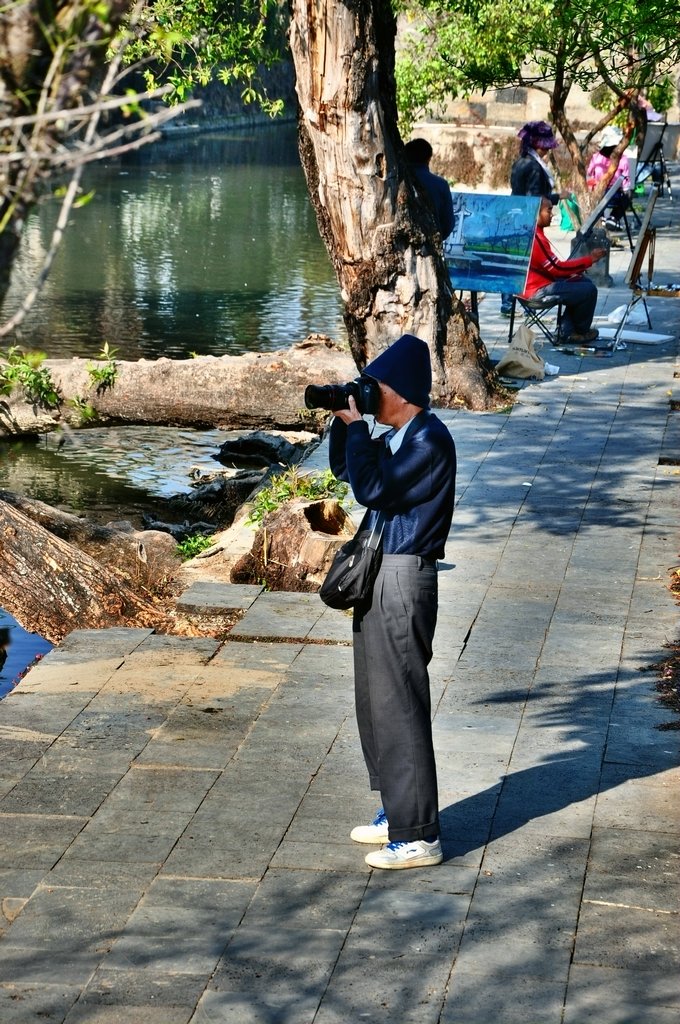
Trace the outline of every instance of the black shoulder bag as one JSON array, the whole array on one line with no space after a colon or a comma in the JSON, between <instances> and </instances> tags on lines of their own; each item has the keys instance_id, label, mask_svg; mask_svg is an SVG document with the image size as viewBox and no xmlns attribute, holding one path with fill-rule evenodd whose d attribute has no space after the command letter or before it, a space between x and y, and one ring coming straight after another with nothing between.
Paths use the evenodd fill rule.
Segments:
<instances>
[{"instance_id":1,"label":"black shoulder bag","mask_svg":"<svg viewBox=\"0 0 680 1024\"><path fill-rule=\"evenodd\" d=\"M319 591L320 598L328 606L338 609L348 609L369 599L379 570L382 558L382 536L385 520L384 514L379 513L374 526L368 529L364 525L370 513L367 512L356 534L337 551L326 577Z\"/></svg>"},{"instance_id":2,"label":"black shoulder bag","mask_svg":"<svg viewBox=\"0 0 680 1024\"><path fill-rule=\"evenodd\" d=\"M364 517L357 533L336 552L334 559L319 592L322 601L330 607L345 610L370 599L375 581L382 561L382 535L386 517L380 511L372 529L368 529L365 525L370 514L370 509ZM422 410L410 422L402 441L402 446L411 434L426 418L428 414L427 410Z\"/></svg>"}]
</instances>

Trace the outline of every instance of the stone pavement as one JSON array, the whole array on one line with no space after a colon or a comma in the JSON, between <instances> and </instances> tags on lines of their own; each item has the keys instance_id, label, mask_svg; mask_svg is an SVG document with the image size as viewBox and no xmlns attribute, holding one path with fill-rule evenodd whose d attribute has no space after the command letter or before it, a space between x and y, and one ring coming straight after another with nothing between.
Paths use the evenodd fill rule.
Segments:
<instances>
[{"instance_id":1,"label":"stone pavement","mask_svg":"<svg viewBox=\"0 0 680 1024\"><path fill-rule=\"evenodd\" d=\"M656 704L652 674L642 672L677 635L676 604L667 588L669 567L677 562L678 415L670 402L678 343L632 346L605 359L543 352L562 368L559 377L524 387L512 412L491 415L445 412L459 452L458 500L446 560L440 572L441 601L432 680L445 864L428 870L371 873L347 833L376 810L365 779L353 717L350 620L309 595L277 594L197 580L184 595L185 604L245 610L228 641L157 636L141 629L73 633L0 702L0 931L0 1021L4 1024L348 1024L361 1021L421 1024L676 1024L680 1020L678 868L680 733L656 728L675 716ZM658 217L674 217L657 244L657 275L678 273L678 216L666 200ZM508 341L493 295L479 307L485 337L496 355ZM654 326L677 335L678 302L651 300ZM600 294L602 312L626 301L621 286ZM611 262L619 286L628 257L621 251Z\"/></svg>"}]
</instances>

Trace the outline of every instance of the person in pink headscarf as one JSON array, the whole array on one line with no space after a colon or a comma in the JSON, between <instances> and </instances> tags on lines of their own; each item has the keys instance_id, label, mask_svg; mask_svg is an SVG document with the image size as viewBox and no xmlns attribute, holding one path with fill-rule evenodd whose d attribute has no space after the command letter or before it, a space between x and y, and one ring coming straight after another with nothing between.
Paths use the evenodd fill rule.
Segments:
<instances>
[{"instance_id":1,"label":"person in pink headscarf","mask_svg":"<svg viewBox=\"0 0 680 1024\"><path fill-rule=\"evenodd\" d=\"M611 155L623 138L622 131L614 126L609 126L603 130L600 142L599 151L592 156L587 166L587 183L590 188L594 188L599 180L611 169ZM631 187L629 160L624 152L619 158L617 167L612 178L612 182L617 178L622 178L621 184L624 191L629 191Z\"/></svg>"}]
</instances>

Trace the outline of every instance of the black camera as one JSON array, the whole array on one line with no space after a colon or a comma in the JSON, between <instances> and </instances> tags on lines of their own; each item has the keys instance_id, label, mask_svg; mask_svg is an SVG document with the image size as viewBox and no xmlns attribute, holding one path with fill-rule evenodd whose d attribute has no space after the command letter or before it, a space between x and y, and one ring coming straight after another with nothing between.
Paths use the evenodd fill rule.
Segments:
<instances>
[{"instance_id":1,"label":"black camera","mask_svg":"<svg viewBox=\"0 0 680 1024\"><path fill-rule=\"evenodd\" d=\"M347 384L315 385L309 385L305 390L304 399L306 408L311 409L321 408L334 412L338 410L350 408L348 400L351 395L355 400L358 411L362 414L376 415L379 407L380 397L380 388L377 380L367 376L361 376Z\"/></svg>"}]
</instances>

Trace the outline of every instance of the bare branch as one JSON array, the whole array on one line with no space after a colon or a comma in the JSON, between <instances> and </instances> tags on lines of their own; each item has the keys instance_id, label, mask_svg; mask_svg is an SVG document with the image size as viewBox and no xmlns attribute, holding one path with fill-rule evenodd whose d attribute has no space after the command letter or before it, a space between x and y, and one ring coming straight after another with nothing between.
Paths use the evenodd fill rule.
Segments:
<instances>
[{"instance_id":1,"label":"bare branch","mask_svg":"<svg viewBox=\"0 0 680 1024\"><path fill-rule=\"evenodd\" d=\"M95 113L100 114L109 110L114 110L140 102L145 102L161 98L172 91L172 86L168 85L149 92L139 92L128 95L111 97L105 100L101 99L94 103L89 105L19 117L0 120L0 130L28 125L39 125L57 121L64 122L75 120L84 120Z\"/></svg>"},{"instance_id":2,"label":"bare branch","mask_svg":"<svg viewBox=\"0 0 680 1024\"><path fill-rule=\"evenodd\" d=\"M40 272L18 311L0 329L0 337L5 336L21 323L34 304L48 276L79 191L83 168L90 162L103 157L132 150L158 137L157 127L191 106L201 105L196 101L148 115L137 123L99 135L99 124L105 112L137 101L165 95L167 88L156 90L151 94L136 92L135 96L111 97L112 86L119 78L122 61L123 46L121 42L109 63L95 103L48 111L47 104L63 67L64 54L56 47L42 89L35 115L0 123L0 127L13 127L15 140L21 140L24 128L32 129L19 157L22 168L12 190L13 197L7 205L2 223L8 223L22 197L32 193L38 180L47 178L56 170L71 169L71 176L64 195L57 220ZM70 121L83 133L82 143L68 147L58 142L45 131L48 124L57 124ZM118 146L113 144L135 132L145 133ZM132 17L137 19L144 6L144 0L139 0ZM11 164L14 155L9 153L0 163Z\"/></svg>"},{"instance_id":3,"label":"bare branch","mask_svg":"<svg viewBox=\"0 0 680 1024\"><path fill-rule=\"evenodd\" d=\"M76 143L71 147L56 143L51 151L25 149L8 153L4 155L0 153L0 166L30 160L43 165L44 171L49 173L53 170L61 170L65 167L72 167L78 162L88 162L93 158L91 154L101 151L101 157L110 154L112 144L120 139L136 133L157 131L159 127L187 111L201 106L201 100L192 100L176 106L164 108L152 114L146 114L142 120L125 126L98 137L91 147L85 149L82 144ZM89 109L94 112L96 104Z\"/></svg>"}]
</instances>

